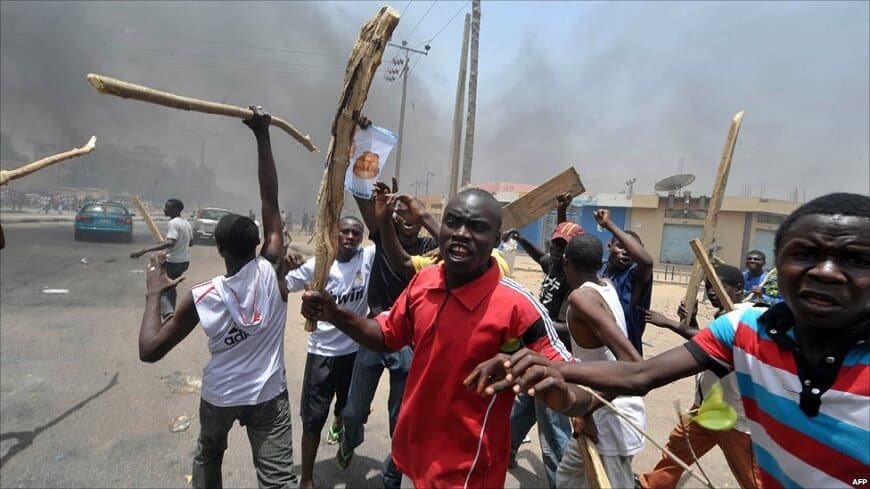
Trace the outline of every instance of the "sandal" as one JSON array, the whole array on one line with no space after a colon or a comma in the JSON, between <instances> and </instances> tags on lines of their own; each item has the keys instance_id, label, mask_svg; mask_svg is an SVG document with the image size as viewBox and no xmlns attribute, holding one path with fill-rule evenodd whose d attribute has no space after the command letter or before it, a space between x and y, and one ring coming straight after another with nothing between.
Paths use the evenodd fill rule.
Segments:
<instances>
[{"instance_id":1,"label":"sandal","mask_svg":"<svg viewBox=\"0 0 870 489\"><path fill-rule=\"evenodd\" d=\"M351 450L346 456L344 453L343 447L340 443L338 450L336 454L336 460L339 468L343 470L347 469L353 457L355 451Z\"/></svg>"},{"instance_id":2,"label":"sandal","mask_svg":"<svg viewBox=\"0 0 870 489\"><path fill-rule=\"evenodd\" d=\"M333 423L329 428L327 438L327 444L332 445L338 444L344 429L343 425L338 431L335 431L335 424Z\"/></svg>"}]
</instances>

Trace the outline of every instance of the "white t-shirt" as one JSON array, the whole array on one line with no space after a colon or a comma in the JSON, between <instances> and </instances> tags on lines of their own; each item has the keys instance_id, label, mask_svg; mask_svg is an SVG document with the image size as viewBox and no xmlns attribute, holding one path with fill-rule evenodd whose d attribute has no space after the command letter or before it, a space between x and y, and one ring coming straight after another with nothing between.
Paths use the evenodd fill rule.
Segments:
<instances>
[{"instance_id":1,"label":"white t-shirt","mask_svg":"<svg viewBox=\"0 0 870 489\"><path fill-rule=\"evenodd\" d=\"M645 442L644 436L636 430L629 424L606 407L598 408L592 415L597 426L599 439L597 446L601 455L606 456L631 456L642 450ZM605 280L606 285L602 286L591 282L582 283L581 288L590 288L598 292L605 301L622 333L627 336L627 328L624 313L617 293L611 282ZM614 406L641 428L646 428L645 409L642 397L636 396L620 396L611 401ZM576 344L572 335L572 350L575 357L581 361L616 361L615 355L605 346L593 349L583 348Z\"/></svg>"},{"instance_id":2,"label":"white t-shirt","mask_svg":"<svg viewBox=\"0 0 870 489\"><path fill-rule=\"evenodd\" d=\"M190 257L189 247L192 236L192 228L188 221L180 217L175 217L168 221L168 228L165 239L175 239L175 244L167 250L166 261L172 263L179 263L188 262Z\"/></svg>"},{"instance_id":3,"label":"white t-shirt","mask_svg":"<svg viewBox=\"0 0 870 489\"><path fill-rule=\"evenodd\" d=\"M338 304L346 307L358 316L365 317L368 311L367 298L369 279L375 252L375 246L368 246L358 250L352 259L343 263L335 260L330 269L326 290ZM308 344L308 353L331 357L349 354L358 351L358 344L329 322L318 321L316 330L309 335ZM313 280L316 259L312 258L298 268L289 272L286 277L289 291L300 291Z\"/></svg>"},{"instance_id":4,"label":"white t-shirt","mask_svg":"<svg viewBox=\"0 0 870 489\"><path fill-rule=\"evenodd\" d=\"M202 386L202 398L213 405L222 407L254 405L271 399L286 390L284 359L284 338L287 304L281 297L277 274L271 262L259 256L249 262L232 277L219 276L192 287L192 293L197 313L208 340L211 359L203 371Z\"/></svg>"}]
</instances>

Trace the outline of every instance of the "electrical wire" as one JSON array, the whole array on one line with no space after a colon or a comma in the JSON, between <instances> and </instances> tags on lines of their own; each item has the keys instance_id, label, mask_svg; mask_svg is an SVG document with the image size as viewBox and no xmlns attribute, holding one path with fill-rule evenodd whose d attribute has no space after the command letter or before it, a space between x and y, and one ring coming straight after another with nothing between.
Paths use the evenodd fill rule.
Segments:
<instances>
[{"instance_id":1,"label":"electrical wire","mask_svg":"<svg viewBox=\"0 0 870 489\"><path fill-rule=\"evenodd\" d=\"M426 41L422 42L415 46L415 48L419 47L425 44L429 44L442 33L451 22L472 2L469 0L457 10L451 18L430 38Z\"/></svg>"},{"instance_id":2,"label":"electrical wire","mask_svg":"<svg viewBox=\"0 0 870 489\"><path fill-rule=\"evenodd\" d=\"M438 0L433 0L429 7L423 15L408 34L403 37L408 38L414 33L421 23L425 18L434 6L437 1Z\"/></svg>"}]
</instances>

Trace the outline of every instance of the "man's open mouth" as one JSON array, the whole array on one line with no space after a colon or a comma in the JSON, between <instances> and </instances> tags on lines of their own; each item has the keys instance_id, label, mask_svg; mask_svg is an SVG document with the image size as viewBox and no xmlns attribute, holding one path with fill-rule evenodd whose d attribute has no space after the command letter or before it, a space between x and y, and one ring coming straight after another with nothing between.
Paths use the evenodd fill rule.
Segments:
<instances>
[{"instance_id":1,"label":"man's open mouth","mask_svg":"<svg viewBox=\"0 0 870 489\"><path fill-rule=\"evenodd\" d=\"M803 290L799 293L799 297L808 304L816 308L832 308L841 306L840 302L837 298L830 294L823 292L811 290Z\"/></svg>"},{"instance_id":2,"label":"man's open mouth","mask_svg":"<svg viewBox=\"0 0 870 489\"><path fill-rule=\"evenodd\" d=\"M454 243L449 246L448 251L449 256L456 260L461 260L471 255L471 251L466 245L459 243Z\"/></svg>"}]
</instances>

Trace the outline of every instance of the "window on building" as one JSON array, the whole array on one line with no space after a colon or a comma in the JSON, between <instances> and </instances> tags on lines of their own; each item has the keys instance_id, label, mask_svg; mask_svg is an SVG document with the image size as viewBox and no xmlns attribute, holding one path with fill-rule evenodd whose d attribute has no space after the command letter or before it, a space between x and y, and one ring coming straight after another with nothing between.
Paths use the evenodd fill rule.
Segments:
<instances>
[{"instance_id":1,"label":"window on building","mask_svg":"<svg viewBox=\"0 0 870 489\"><path fill-rule=\"evenodd\" d=\"M680 209L665 209L665 218L684 219L693 219L702 220L706 219L707 211L705 210L692 210Z\"/></svg>"},{"instance_id":2,"label":"window on building","mask_svg":"<svg viewBox=\"0 0 870 489\"><path fill-rule=\"evenodd\" d=\"M757 216L757 222L760 223L767 224L780 225L785 220L785 216L771 214L759 213Z\"/></svg>"}]
</instances>

